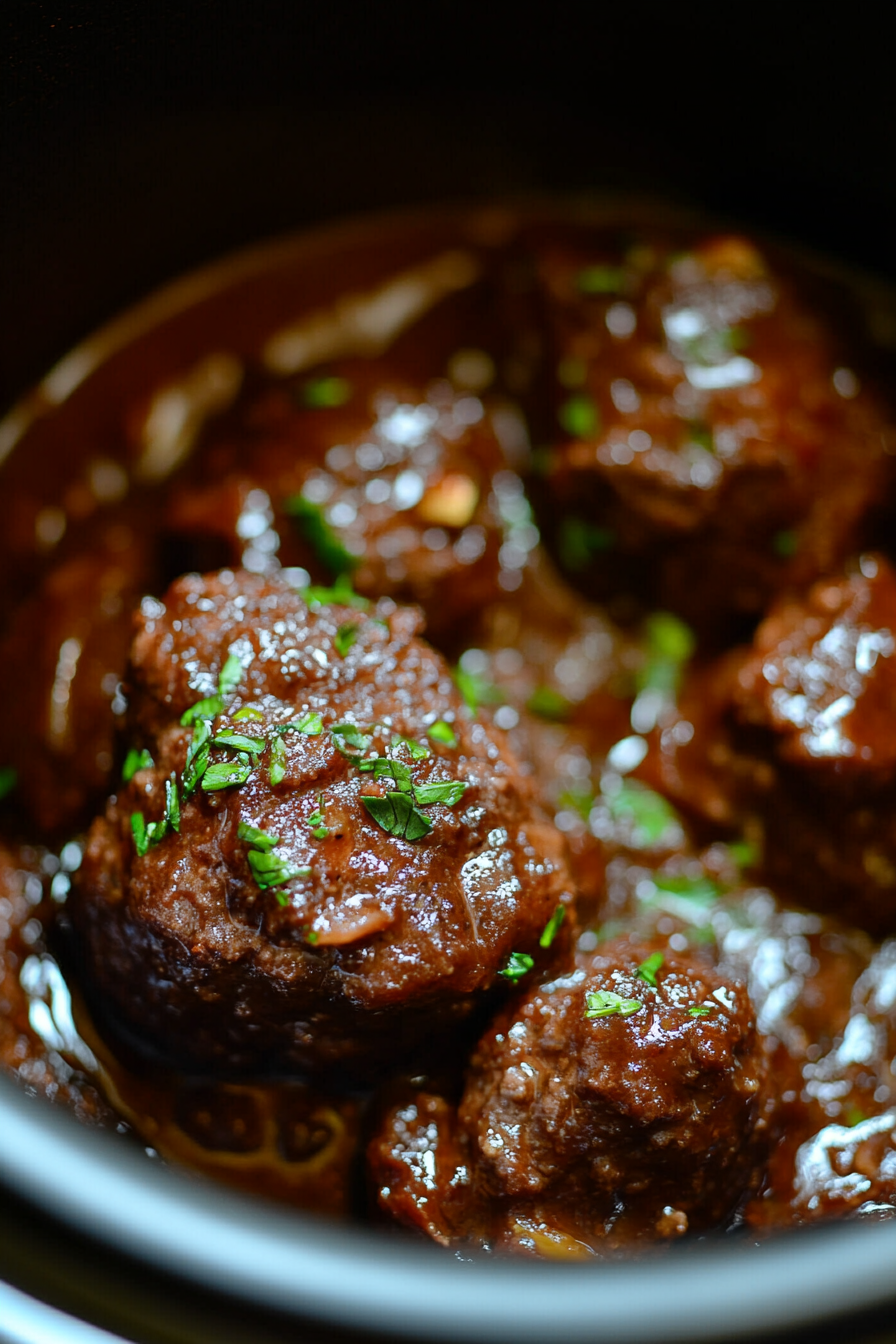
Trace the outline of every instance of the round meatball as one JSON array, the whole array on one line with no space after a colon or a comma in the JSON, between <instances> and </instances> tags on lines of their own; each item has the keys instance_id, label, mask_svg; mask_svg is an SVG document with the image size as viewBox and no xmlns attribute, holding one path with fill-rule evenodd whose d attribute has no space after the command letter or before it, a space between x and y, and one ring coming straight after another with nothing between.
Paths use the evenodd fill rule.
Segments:
<instances>
[{"instance_id":1,"label":"round meatball","mask_svg":"<svg viewBox=\"0 0 896 1344\"><path fill-rule=\"evenodd\" d=\"M560 837L542 817L503 735L468 712L443 659L417 637L420 614L387 600L367 610L327 603L319 590L304 597L276 579L226 571L209 577L189 576L175 583L163 601L144 600L132 652L130 779L91 830L71 913L80 939L86 981L118 1025L173 1059L215 1069L309 1068L401 1058L426 1034L469 1013L483 992L500 983L512 955L543 957L539 942L548 923L572 900Z\"/></svg>"},{"instance_id":2,"label":"round meatball","mask_svg":"<svg viewBox=\"0 0 896 1344\"><path fill-rule=\"evenodd\" d=\"M210 441L197 462L195 478L174 486L167 519L173 551L182 569L237 563L257 572L300 566L323 582L349 572L359 593L421 603L431 631L445 632L507 586L514 585L537 536L515 467L521 465L527 443L522 419L505 404L486 401L444 379L423 385L359 360L268 389L248 402L236 427Z\"/></svg>"},{"instance_id":3,"label":"round meatball","mask_svg":"<svg viewBox=\"0 0 896 1344\"><path fill-rule=\"evenodd\" d=\"M501 1012L474 1052L452 1136L463 1163L427 1198L438 1210L420 1209L418 1127L407 1106L394 1110L371 1154L382 1206L425 1229L429 1218L442 1239L472 1234L483 1242L545 1253L552 1236L598 1251L641 1236L672 1236L721 1223L755 1184L760 1163L760 1095L765 1082L765 1064L746 990L691 958L619 938L589 955L579 954L571 972L536 988ZM417 1104L417 1118L428 1115L432 1106Z\"/></svg>"},{"instance_id":4,"label":"round meatball","mask_svg":"<svg viewBox=\"0 0 896 1344\"><path fill-rule=\"evenodd\" d=\"M714 640L729 635L739 614L759 614L770 596L788 584L807 582L868 541L869 523L892 479L891 452L896 439L892 414L876 397L863 370L876 362L861 335L849 345L842 337L856 324L855 304L841 293L824 291L816 278L742 237L696 235L683 230L671 235L652 231L621 245L615 232L600 231L541 244L539 265L544 311L553 334L554 444L547 470L554 511L553 540L565 571L618 600L621 585L683 615Z\"/></svg>"}]
</instances>

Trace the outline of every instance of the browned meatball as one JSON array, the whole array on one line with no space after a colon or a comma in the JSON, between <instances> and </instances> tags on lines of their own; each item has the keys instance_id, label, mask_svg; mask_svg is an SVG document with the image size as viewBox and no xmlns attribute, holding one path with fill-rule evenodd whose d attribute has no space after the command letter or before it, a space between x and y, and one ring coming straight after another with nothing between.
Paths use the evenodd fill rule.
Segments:
<instances>
[{"instance_id":1,"label":"browned meatball","mask_svg":"<svg viewBox=\"0 0 896 1344\"><path fill-rule=\"evenodd\" d=\"M855 317L842 297L816 299L817 282L740 237L649 234L624 247L607 231L542 246L539 263L545 310L554 334L555 394L561 437L553 431L548 477L555 511L554 544L568 572L617 597L621 586L684 615L714 640L735 626L738 613L756 614L782 585L810 582L868 539L868 521L893 473L888 456L896 447L894 419L848 362L862 358L862 340L842 341Z\"/></svg>"},{"instance_id":2,"label":"browned meatball","mask_svg":"<svg viewBox=\"0 0 896 1344\"><path fill-rule=\"evenodd\" d=\"M648 765L652 779L680 803L716 822L746 826L764 837L762 872L789 897L814 909L831 910L873 932L886 933L896 926L896 573L882 556L867 554L842 572L819 581L800 597L781 598L758 629L752 647L734 652L687 680L678 707L679 721L689 725L689 734L667 732Z\"/></svg>"},{"instance_id":3,"label":"browned meatball","mask_svg":"<svg viewBox=\"0 0 896 1344\"><path fill-rule=\"evenodd\" d=\"M206 559L269 573L280 565L305 567L315 580L327 581L350 571L359 593L421 603L432 631L444 631L506 587L514 586L537 536L515 467L522 466L527 445L522 420L508 406L486 401L444 379L422 386L360 360L269 389L248 404L236 429L207 444L194 476L173 489L167 521L183 568L210 567Z\"/></svg>"},{"instance_id":4,"label":"browned meatball","mask_svg":"<svg viewBox=\"0 0 896 1344\"><path fill-rule=\"evenodd\" d=\"M129 537L127 546L108 546L94 555L73 556L52 569L30 600L22 605L0 645L0 699L17 710L5 716L0 753L0 764L15 767L18 777L17 798L45 835L87 823L109 788L115 747L115 731L125 707L120 688L130 643L129 615L146 575L145 548Z\"/></svg>"},{"instance_id":5,"label":"browned meatball","mask_svg":"<svg viewBox=\"0 0 896 1344\"><path fill-rule=\"evenodd\" d=\"M502 1248L545 1253L610 1250L639 1236L668 1237L721 1223L759 1179L761 1091L765 1084L765 1063L745 987L686 955L659 950L658 945L619 939L577 959L568 974L538 987L501 1012L474 1052L456 1119L446 1110L437 1116L426 1097L394 1108L370 1152L381 1207L443 1240L466 1236ZM425 1143L434 1153L428 1164L420 1155ZM453 1172L447 1156L457 1155Z\"/></svg>"},{"instance_id":6,"label":"browned meatball","mask_svg":"<svg viewBox=\"0 0 896 1344\"><path fill-rule=\"evenodd\" d=\"M162 602L144 601L132 654L132 726L135 748L150 754L91 830L72 912L83 950L86 978L117 1021L170 1057L221 1068L316 1066L399 1057L434 1028L468 1014L482 992L496 984L512 953L539 955L539 938L557 908L572 901L560 836L541 817L503 735L468 713L441 657L418 638L419 614L386 601L370 611L309 601L278 580L224 570L220 575L180 579Z\"/></svg>"}]
</instances>

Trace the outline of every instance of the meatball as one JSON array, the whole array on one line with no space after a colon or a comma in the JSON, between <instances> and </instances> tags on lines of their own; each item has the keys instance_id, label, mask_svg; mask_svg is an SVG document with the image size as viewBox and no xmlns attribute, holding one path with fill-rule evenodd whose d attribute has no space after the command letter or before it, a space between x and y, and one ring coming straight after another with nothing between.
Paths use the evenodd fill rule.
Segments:
<instances>
[{"instance_id":1,"label":"meatball","mask_svg":"<svg viewBox=\"0 0 896 1344\"><path fill-rule=\"evenodd\" d=\"M561 839L541 815L502 733L467 712L443 659L418 638L420 614L387 601L367 610L327 603L318 589L302 596L278 579L225 571L178 580L163 601L144 600L132 651L129 780L91 829L72 909L87 981L115 1023L171 1059L219 1069L374 1067L379 1059L402 1057L425 1036L469 1013L487 989L500 984L513 954L538 958L544 929L572 900Z\"/></svg>"},{"instance_id":2,"label":"meatball","mask_svg":"<svg viewBox=\"0 0 896 1344\"><path fill-rule=\"evenodd\" d=\"M770 596L788 584L809 582L869 540L869 523L893 474L888 457L896 445L893 417L846 361L864 355L861 337L848 347L841 338L857 320L842 295L816 297L817 281L789 270L743 237L648 234L622 247L610 231L541 245L539 267L546 319L554 335L556 423L546 470L553 511L552 541L567 573L596 591L619 596L620 586L683 615L715 641L737 629L737 617L760 613Z\"/></svg>"},{"instance_id":3,"label":"meatball","mask_svg":"<svg viewBox=\"0 0 896 1344\"><path fill-rule=\"evenodd\" d=\"M18 779L16 799L45 835L65 835L75 826L86 825L108 791L114 759L116 723L125 708L120 688L131 640L127 613L136 601L146 575L145 548L130 539L126 548L107 546L94 555L74 556L53 567L32 597L21 606L0 645L0 694L6 704L16 704L16 712L5 717L1 763L16 768Z\"/></svg>"},{"instance_id":4,"label":"meatball","mask_svg":"<svg viewBox=\"0 0 896 1344\"><path fill-rule=\"evenodd\" d=\"M194 478L173 488L167 521L174 553L182 569L237 563L258 571L300 566L325 583L349 572L359 593L421 603L432 631L444 632L517 579L536 535L514 466L525 458L526 440L522 419L503 403L489 403L443 379L423 387L362 360L265 390L247 405L237 426L207 444Z\"/></svg>"},{"instance_id":5,"label":"meatball","mask_svg":"<svg viewBox=\"0 0 896 1344\"><path fill-rule=\"evenodd\" d=\"M765 1082L765 1062L745 988L688 956L622 937L578 958L567 974L536 987L502 1011L473 1054L456 1118L446 1111L439 1117L425 1098L394 1109L370 1151L381 1206L426 1231L430 1222L441 1240L469 1236L488 1244L538 1252L552 1236L598 1252L639 1236L669 1236L722 1223L759 1178L761 1095ZM443 1128L441 1179L433 1180L437 1165L419 1161L421 1132L428 1124L434 1155ZM459 1163L450 1174L445 1156L454 1146Z\"/></svg>"},{"instance_id":6,"label":"meatball","mask_svg":"<svg viewBox=\"0 0 896 1344\"><path fill-rule=\"evenodd\" d=\"M758 629L752 645L698 671L684 686L677 714L693 730L686 742L668 732L649 765L652 779L681 803L717 823L745 826L764 836L762 870L769 881L795 900L814 909L830 910L879 934L896 928L896 652L896 572L880 555L866 554L844 571L819 580L800 596L780 598Z\"/></svg>"}]
</instances>

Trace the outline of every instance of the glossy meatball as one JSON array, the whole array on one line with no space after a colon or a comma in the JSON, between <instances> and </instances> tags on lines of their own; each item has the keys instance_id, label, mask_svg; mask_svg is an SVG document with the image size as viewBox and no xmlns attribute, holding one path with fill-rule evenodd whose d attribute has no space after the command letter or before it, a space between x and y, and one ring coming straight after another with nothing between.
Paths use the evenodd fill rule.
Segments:
<instances>
[{"instance_id":1,"label":"glossy meatball","mask_svg":"<svg viewBox=\"0 0 896 1344\"><path fill-rule=\"evenodd\" d=\"M620 938L578 958L568 973L534 989L502 1011L473 1054L456 1120L447 1110L432 1120L433 1104L424 1097L394 1109L370 1153L381 1206L402 1220L445 1239L472 1237L487 1244L550 1254L551 1239L599 1252L640 1236L669 1236L722 1222L757 1179L760 1093L765 1083L765 1064L745 988L690 957ZM440 1176L427 1186L419 1149L427 1125L434 1125L429 1144ZM459 1162L452 1173L445 1155L454 1148Z\"/></svg>"},{"instance_id":2,"label":"glossy meatball","mask_svg":"<svg viewBox=\"0 0 896 1344\"><path fill-rule=\"evenodd\" d=\"M678 709L679 721L690 724L690 736L667 734L648 764L652 779L678 801L714 822L749 827L764 838L762 872L790 898L813 909L830 910L874 932L887 934L896 926L896 735L893 728L896 706L896 574L882 555L866 554L842 571L815 583L801 595L779 599L759 627L751 647L737 650L686 680Z\"/></svg>"},{"instance_id":3,"label":"glossy meatball","mask_svg":"<svg viewBox=\"0 0 896 1344\"><path fill-rule=\"evenodd\" d=\"M618 599L621 587L683 615L714 640L737 629L737 615L759 614L770 596L787 584L809 582L867 541L870 521L892 477L890 458L896 439L892 415L865 383L863 341L855 334L856 316L843 294L819 296L819 281L741 237L650 232L622 243L609 231L543 244L538 253L546 323L553 332L555 420L547 476L554 511L553 544L568 574Z\"/></svg>"},{"instance_id":4,"label":"glossy meatball","mask_svg":"<svg viewBox=\"0 0 896 1344\"><path fill-rule=\"evenodd\" d=\"M216 1068L311 1067L401 1057L425 1035L470 1012L483 992L498 983L512 953L539 955L539 938L558 908L572 901L560 837L542 818L500 730L487 727L466 710L443 660L418 638L419 613L387 602L366 610L307 600L278 580L225 571L209 577L189 576L175 584L163 602L144 601L132 653L132 776L91 830L72 913L82 948L85 978L114 1020L169 1057Z\"/></svg>"},{"instance_id":5,"label":"glossy meatball","mask_svg":"<svg viewBox=\"0 0 896 1344\"><path fill-rule=\"evenodd\" d=\"M169 539L182 569L237 563L259 572L301 565L319 582L350 572L357 591L372 597L386 595L423 605L430 630L444 632L507 586L514 584L537 537L515 468L524 464L528 442L521 417L504 403L484 400L444 379L421 385L360 360L269 388L247 404L237 425L208 442L193 475L172 490L168 516Z\"/></svg>"}]
</instances>

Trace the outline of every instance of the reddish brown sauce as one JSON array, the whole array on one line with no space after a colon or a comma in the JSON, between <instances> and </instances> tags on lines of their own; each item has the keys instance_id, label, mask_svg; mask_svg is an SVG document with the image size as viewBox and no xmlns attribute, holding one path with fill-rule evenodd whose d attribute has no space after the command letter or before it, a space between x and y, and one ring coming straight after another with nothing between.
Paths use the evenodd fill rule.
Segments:
<instances>
[{"instance_id":1,"label":"reddish brown sauce","mask_svg":"<svg viewBox=\"0 0 896 1344\"><path fill-rule=\"evenodd\" d=\"M272 249L174 295L53 372L25 410L33 419L2 467L0 641L0 954L0 1067L30 1092L71 1109L82 1123L128 1129L151 1153L262 1195L337 1216L396 1221L447 1246L566 1258L606 1257L713 1231L758 1235L822 1218L894 1216L896 1208L896 580L887 554L896 440L879 319L845 286L772 246L642 210L601 221L493 210L398 222Z\"/></svg>"}]
</instances>

